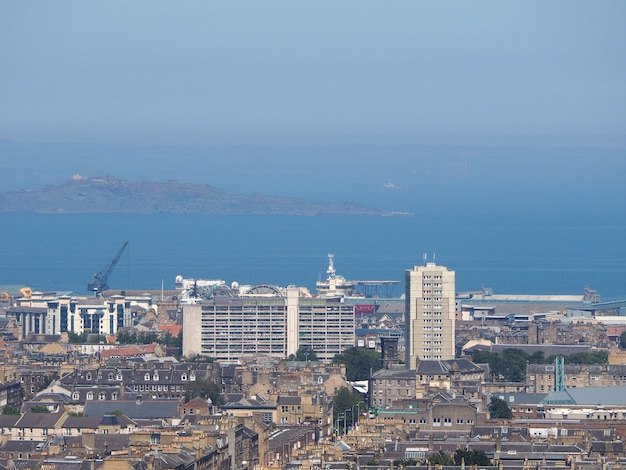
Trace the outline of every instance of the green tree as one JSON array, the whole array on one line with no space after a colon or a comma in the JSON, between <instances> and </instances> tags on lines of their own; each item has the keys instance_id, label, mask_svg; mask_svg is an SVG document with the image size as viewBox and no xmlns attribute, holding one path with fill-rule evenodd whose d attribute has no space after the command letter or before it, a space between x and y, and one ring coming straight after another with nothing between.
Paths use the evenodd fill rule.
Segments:
<instances>
[{"instance_id":1,"label":"green tree","mask_svg":"<svg viewBox=\"0 0 626 470\"><path fill-rule=\"evenodd\" d=\"M490 466L491 462L487 455L486 455L484 451L478 450L457 449L453 455L455 465L460 466L464 460L465 465Z\"/></svg>"},{"instance_id":2,"label":"green tree","mask_svg":"<svg viewBox=\"0 0 626 470\"><path fill-rule=\"evenodd\" d=\"M363 348L351 347L342 354L336 355L332 362L344 364L346 368L346 379L349 381L355 381L368 379L372 373L378 370L382 367L380 354L377 351Z\"/></svg>"},{"instance_id":3,"label":"green tree","mask_svg":"<svg viewBox=\"0 0 626 470\"><path fill-rule=\"evenodd\" d=\"M526 365L529 359L528 354L520 350L509 348L500 353L492 353L488 351L478 351L474 353L472 360L476 363L488 363L490 367L494 381L500 381L521 382L525 381Z\"/></svg>"},{"instance_id":4,"label":"green tree","mask_svg":"<svg viewBox=\"0 0 626 470\"><path fill-rule=\"evenodd\" d=\"M492 395L491 400L489 405L489 409L492 418L501 419L512 419L513 417L512 413L510 409L505 401L497 397Z\"/></svg>"},{"instance_id":5,"label":"green tree","mask_svg":"<svg viewBox=\"0 0 626 470\"><path fill-rule=\"evenodd\" d=\"M45 406L41 405L38 405L34 406L29 410L33 413L50 413L50 410Z\"/></svg>"},{"instance_id":6,"label":"green tree","mask_svg":"<svg viewBox=\"0 0 626 470\"><path fill-rule=\"evenodd\" d=\"M453 459L442 451L440 450L438 453L428 456L427 460L432 464L446 466L456 465Z\"/></svg>"},{"instance_id":7,"label":"green tree","mask_svg":"<svg viewBox=\"0 0 626 470\"><path fill-rule=\"evenodd\" d=\"M348 387L342 387L337 390L333 396L333 421L337 420L341 413L343 416L343 420L340 424L341 429L353 425L356 421L356 416L352 416L352 412L357 413L362 409L366 408L363 395L354 391ZM360 401L363 405L356 406ZM346 412L346 410L350 410L350 412Z\"/></svg>"},{"instance_id":8,"label":"green tree","mask_svg":"<svg viewBox=\"0 0 626 470\"><path fill-rule=\"evenodd\" d=\"M543 364L545 360L545 356L543 351L536 351L531 355L529 356L528 361L529 363L536 364Z\"/></svg>"},{"instance_id":9,"label":"green tree","mask_svg":"<svg viewBox=\"0 0 626 470\"><path fill-rule=\"evenodd\" d=\"M158 343L168 347L175 347L182 348L182 331L175 337L169 332L165 332L157 341Z\"/></svg>"},{"instance_id":10,"label":"green tree","mask_svg":"<svg viewBox=\"0 0 626 470\"><path fill-rule=\"evenodd\" d=\"M412 458L400 458L395 460L394 459L393 464L395 468L401 467L414 466L418 465L420 462L419 460Z\"/></svg>"},{"instance_id":11,"label":"green tree","mask_svg":"<svg viewBox=\"0 0 626 470\"><path fill-rule=\"evenodd\" d=\"M10 405L5 405L2 410L2 415L19 415L21 414L20 409Z\"/></svg>"},{"instance_id":12,"label":"green tree","mask_svg":"<svg viewBox=\"0 0 626 470\"><path fill-rule=\"evenodd\" d=\"M68 339L70 343L75 344L83 344L87 342L88 334L88 332L84 331L83 333L79 334L75 333L71 331L68 331Z\"/></svg>"},{"instance_id":13,"label":"green tree","mask_svg":"<svg viewBox=\"0 0 626 470\"><path fill-rule=\"evenodd\" d=\"M298 361L302 362L307 361L318 361L318 358L315 352L309 347L303 346L296 351L295 355L291 354L287 359L290 361Z\"/></svg>"},{"instance_id":14,"label":"green tree","mask_svg":"<svg viewBox=\"0 0 626 470\"><path fill-rule=\"evenodd\" d=\"M213 382L206 380L198 380L188 382L186 387L185 402L187 402L194 398L210 399L214 405L220 405L224 403L221 388Z\"/></svg>"}]
</instances>

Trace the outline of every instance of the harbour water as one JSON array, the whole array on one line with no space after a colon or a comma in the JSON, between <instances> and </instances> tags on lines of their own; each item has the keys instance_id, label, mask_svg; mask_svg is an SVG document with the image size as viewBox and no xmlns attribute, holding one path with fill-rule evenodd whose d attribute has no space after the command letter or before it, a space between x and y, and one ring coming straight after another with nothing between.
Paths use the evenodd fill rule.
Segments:
<instances>
[{"instance_id":1,"label":"harbour water","mask_svg":"<svg viewBox=\"0 0 626 470\"><path fill-rule=\"evenodd\" d=\"M585 286L596 289L604 300L626 299L626 218L558 216L542 214L520 216L422 215L395 217L339 216L240 216L67 214L59 215L1 214L0 285L29 285L36 290L73 291L86 294L87 283L108 264L126 240L130 243L109 278L111 289L172 289L176 275L198 278L215 278L247 284L269 283L284 286L293 284L314 290L315 282L326 275L327 253L334 253L337 272L349 279L368 280L403 280L405 269L423 262L423 255L456 271L457 291L469 291L489 287L496 293L551 294L582 294ZM403 292L403 283L388 293L399 297Z\"/></svg>"}]
</instances>

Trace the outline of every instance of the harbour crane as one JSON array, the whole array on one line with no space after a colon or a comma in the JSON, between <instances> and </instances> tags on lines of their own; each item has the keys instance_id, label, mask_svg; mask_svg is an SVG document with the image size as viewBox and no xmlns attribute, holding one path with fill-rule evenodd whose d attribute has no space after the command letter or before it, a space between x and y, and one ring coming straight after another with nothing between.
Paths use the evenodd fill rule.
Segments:
<instances>
[{"instance_id":1,"label":"harbour crane","mask_svg":"<svg viewBox=\"0 0 626 470\"><path fill-rule=\"evenodd\" d=\"M95 294L96 298L97 297L101 296L103 292L109 288L107 283L108 277L114 268L117 264L120 258L128 244L128 241L126 241L119 250L117 254L103 270L99 272L94 274L94 281L89 283L88 284L87 289Z\"/></svg>"}]
</instances>

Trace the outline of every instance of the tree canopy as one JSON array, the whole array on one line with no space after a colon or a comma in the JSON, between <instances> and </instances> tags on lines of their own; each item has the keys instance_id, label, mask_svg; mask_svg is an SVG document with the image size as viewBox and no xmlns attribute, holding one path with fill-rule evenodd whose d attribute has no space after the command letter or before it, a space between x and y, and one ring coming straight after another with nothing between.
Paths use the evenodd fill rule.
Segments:
<instances>
[{"instance_id":1,"label":"tree canopy","mask_svg":"<svg viewBox=\"0 0 626 470\"><path fill-rule=\"evenodd\" d=\"M543 351L538 351L530 355L521 350L513 348L508 348L501 352L477 351L471 356L474 363L488 363L492 372L493 380L500 381L521 382L525 381L526 367L527 363L542 364L551 364L555 362L557 357L555 355L544 357ZM595 351L593 352L582 352L564 356L564 362L568 364L604 364L608 362L608 353L605 351Z\"/></svg>"},{"instance_id":2,"label":"tree canopy","mask_svg":"<svg viewBox=\"0 0 626 470\"><path fill-rule=\"evenodd\" d=\"M42 405L35 405L29 410L33 413L50 413L50 411L46 406Z\"/></svg>"},{"instance_id":3,"label":"tree canopy","mask_svg":"<svg viewBox=\"0 0 626 470\"><path fill-rule=\"evenodd\" d=\"M355 381L368 379L372 373L378 370L382 367L380 354L377 351L363 348L351 347L342 354L336 355L332 362L346 365L346 379L349 381Z\"/></svg>"},{"instance_id":4,"label":"tree canopy","mask_svg":"<svg viewBox=\"0 0 626 470\"><path fill-rule=\"evenodd\" d=\"M492 418L501 419L512 419L513 417L512 413L510 409L505 401L497 397L492 395L491 400L489 405L489 409Z\"/></svg>"},{"instance_id":5,"label":"tree canopy","mask_svg":"<svg viewBox=\"0 0 626 470\"><path fill-rule=\"evenodd\" d=\"M446 466L451 466L456 464L453 459L442 451L441 449L438 453L428 456L427 460L432 464Z\"/></svg>"},{"instance_id":6,"label":"tree canopy","mask_svg":"<svg viewBox=\"0 0 626 470\"><path fill-rule=\"evenodd\" d=\"M21 414L20 409L10 405L5 405L2 410L2 415L17 415Z\"/></svg>"},{"instance_id":7,"label":"tree canopy","mask_svg":"<svg viewBox=\"0 0 626 470\"><path fill-rule=\"evenodd\" d=\"M317 361L318 358L315 352L309 347L303 346L296 351L295 355L291 354L287 359L290 361L298 361L302 362L309 361Z\"/></svg>"},{"instance_id":8,"label":"tree canopy","mask_svg":"<svg viewBox=\"0 0 626 470\"><path fill-rule=\"evenodd\" d=\"M490 466L491 462L485 452L481 450L477 450L457 449L453 455L455 465L460 466L464 462L468 466L474 465L481 466Z\"/></svg>"},{"instance_id":9,"label":"tree canopy","mask_svg":"<svg viewBox=\"0 0 626 470\"><path fill-rule=\"evenodd\" d=\"M157 343L165 346L176 347L182 347L182 332L175 337L169 332L155 332L157 331L139 332L127 329L118 331L117 338L118 343L123 344L148 344Z\"/></svg>"},{"instance_id":10,"label":"tree canopy","mask_svg":"<svg viewBox=\"0 0 626 470\"><path fill-rule=\"evenodd\" d=\"M187 383L186 388L185 401L187 402L194 398L210 399L214 405L220 405L224 402L221 389L219 385L207 380L195 380Z\"/></svg>"},{"instance_id":11,"label":"tree canopy","mask_svg":"<svg viewBox=\"0 0 626 470\"><path fill-rule=\"evenodd\" d=\"M450 456L441 450L438 453L429 455L427 459L431 464L446 466L454 466L452 465L460 466L464 463L468 466L476 465L479 466L490 466L492 463L484 451L478 450L458 449Z\"/></svg>"},{"instance_id":12,"label":"tree canopy","mask_svg":"<svg viewBox=\"0 0 626 470\"><path fill-rule=\"evenodd\" d=\"M333 396L333 419L335 422L341 413L343 416L343 420L339 424L341 428L352 425L357 421L356 416L352 416L352 413L357 414L368 408L362 395L348 387L341 387ZM355 406L361 401L361 405ZM350 410L350 412L346 412L346 410Z\"/></svg>"},{"instance_id":13,"label":"tree canopy","mask_svg":"<svg viewBox=\"0 0 626 470\"><path fill-rule=\"evenodd\" d=\"M86 331L80 334L75 333L71 331L68 331L68 339L71 344L86 344L84 343L95 344L106 343L106 337L103 335L94 334Z\"/></svg>"}]
</instances>

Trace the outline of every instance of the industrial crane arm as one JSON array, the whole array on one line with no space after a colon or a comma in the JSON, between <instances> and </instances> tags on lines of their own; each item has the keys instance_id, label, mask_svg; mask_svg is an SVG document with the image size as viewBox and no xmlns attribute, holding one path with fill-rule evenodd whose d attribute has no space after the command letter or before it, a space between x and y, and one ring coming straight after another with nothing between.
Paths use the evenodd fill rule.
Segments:
<instances>
[{"instance_id":1,"label":"industrial crane arm","mask_svg":"<svg viewBox=\"0 0 626 470\"><path fill-rule=\"evenodd\" d=\"M108 277L114 268L117 264L128 244L128 241L126 241L119 250L117 254L103 270L98 273L94 274L94 282L88 284L88 290L95 292L96 296L101 293L109 287L107 283Z\"/></svg>"}]
</instances>

